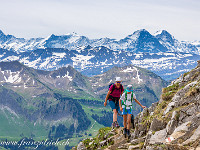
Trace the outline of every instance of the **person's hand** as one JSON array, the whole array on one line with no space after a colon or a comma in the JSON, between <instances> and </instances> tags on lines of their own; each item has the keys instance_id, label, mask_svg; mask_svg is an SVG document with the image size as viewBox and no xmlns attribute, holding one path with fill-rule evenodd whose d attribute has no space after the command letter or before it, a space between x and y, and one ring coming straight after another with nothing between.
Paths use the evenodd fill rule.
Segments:
<instances>
[{"instance_id":1,"label":"person's hand","mask_svg":"<svg viewBox=\"0 0 200 150\"><path fill-rule=\"evenodd\" d=\"M143 109L147 108L145 107L147 106L142 106Z\"/></svg>"},{"instance_id":2,"label":"person's hand","mask_svg":"<svg viewBox=\"0 0 200 150\"><path fill-rule=\"evenodd\" d=\"M120 109L121 113L123 110L123 108L121 106Z\"/></svg>"},{"instance_id":3,"label":"person's hand","mask_svg":"<svg viewBox=\"0 0 200 150\"><path fill-rule=\"evenodd\" d=\"M107 104L107 101L105 101L104 104L105 108Z\"/></svg>"}]
</instances>

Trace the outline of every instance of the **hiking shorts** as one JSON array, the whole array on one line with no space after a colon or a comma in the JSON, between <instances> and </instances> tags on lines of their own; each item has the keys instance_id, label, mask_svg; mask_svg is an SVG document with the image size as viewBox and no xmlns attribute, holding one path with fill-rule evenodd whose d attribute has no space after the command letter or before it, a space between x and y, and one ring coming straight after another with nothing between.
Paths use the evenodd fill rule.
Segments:
<instances>
[{"instance_id":1,"label":"hiking shorts","mask_svg":"<svg viewBox=\"0 0 200 150\"><path fill-rule=\"evenodd\" d=\"M124 107L123 110L122 115L132 114L132 109L130 108L131 109L126 109L126 111Z\"/></svg>"},{"instance_id":2,"label":"hiking shorts","mask_svg":"<svg viewBox=\"0 0 200 150\"><path fill-rule=\"evenodd\" d=\"M115 109L119 112L120 110L119 105L119 101L116 102L116 103L113 101L109 101L109 104L112 110Z\"/></svg>"}]
</instances>

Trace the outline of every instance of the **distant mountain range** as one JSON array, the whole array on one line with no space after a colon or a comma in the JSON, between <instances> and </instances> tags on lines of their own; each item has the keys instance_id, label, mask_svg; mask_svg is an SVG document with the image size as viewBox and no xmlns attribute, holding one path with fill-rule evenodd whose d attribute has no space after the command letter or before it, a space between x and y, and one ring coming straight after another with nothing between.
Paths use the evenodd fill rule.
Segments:
<instances>
[{"instance_id":1,"label":"distant mountain range","mask_svg":"<svg viewBox=\"0 0 200 150\"><path fill-rule=\"evenodd\" d=\"M124 38L119 40L107 38L94 39L90 39L84 36L80 36L74 33L58 36L53 34L46 38L30 38L32 39L17 38L11 35L6 35L0 30L0 61L10 61L17 60L24 64L36 69L53 70L70 65L77 70L88 76L96 75L108 71L114 66L122 67L131 64L150 70L167 80L171 80L176 78L181 74L188 71L196 66L196 62L200 57L200 42L196 41L192 42L181 42L174 38L171 34L164 30L151 35L147 30L143 29L137 31L130 35Z\"/></svg>"}]
</instances>

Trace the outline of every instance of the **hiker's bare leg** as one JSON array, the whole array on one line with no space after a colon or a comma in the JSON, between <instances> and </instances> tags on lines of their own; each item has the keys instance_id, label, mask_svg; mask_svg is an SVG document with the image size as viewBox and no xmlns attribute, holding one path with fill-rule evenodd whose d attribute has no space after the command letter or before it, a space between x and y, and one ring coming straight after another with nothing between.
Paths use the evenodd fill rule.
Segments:
<instances>
[{"instance_id":1,"label":"hiker's bare leg","mask_svg":"<svg viewBox=\"0 0 200 150\"><path fill-rule=\"evenodd\" d=\"M117 110L115 109L113 109L113 122L117 121Z\"/></svg>"},{"instance_id":2,"label":"hiker's bare leg","mask_svg":"<svg viewBox=\"0 0 200 150\"><path fill-rule=\"evenodd\" d=\"M127 115L123 115L124 124L124 128L127 128Z\"/></svg>"},{"instance_id":3,"label":"hiker's bare leg","mask_svg":"<svg viewBox=\"0 0 200 150\"><path fill-rule=\"evenodd\" d=\"M130 130L131 118L131 114L128 114L128 125L127 129Z\"/></svg>"}]
</instances>

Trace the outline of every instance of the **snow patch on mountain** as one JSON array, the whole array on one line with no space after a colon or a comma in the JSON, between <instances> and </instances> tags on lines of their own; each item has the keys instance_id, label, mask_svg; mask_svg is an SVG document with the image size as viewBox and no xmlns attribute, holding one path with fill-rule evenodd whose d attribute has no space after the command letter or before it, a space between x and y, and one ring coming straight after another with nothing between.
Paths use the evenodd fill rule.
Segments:
<instances>
[{"instance_id":1,"label":"snow patch on mountain","mask_svg":"<svg viewBox=\"0 0 200 150\"><path fill-rule=\"evenodd\" d=\"M4 70L6 71L1 71L1 72L4 76L4 81L0 81L3 82L13 83L17 83L21 82L20 71L14 72L13 72L10 70Z\"/></svg>"},{"instance_id":2,"label":"snow patch on mountain","mask_svg":"<svg viewBox=\"0 0 200 150\"><path fill-rule=\"evenodd\" d=\"M58 58L64 58L66 54L67 53L59 53L53 52L52 55L57 57Z\"/></svg>"},{"instance_id":3,"label":"snow patch on mountain","mask_svg":"<svg viewBox=\"0 0 200 150\"><path fill-rule=\"evenodd\" d=\"M200 52L200 41L194 41L190 43L195 46L196 46L197 50L198 48L199 54Z\"/></svg>"},{"instance_id":4,"label":"snow patch on mountain","mask_svg":"<svg viewBox=\"0 0 200 150\"><path fill-rule=\"evenodd\" d=\"M143 79L140 78L139 71L137 68L135 68L137 72L137 74L136 78L134 76L133 79L136 79L138 80L138 84L139 84L144 81L143 80Z\"/></svg>"},{"instance_id":5,"label":"snow patch on mountain","mask_svg":"<svg viewBox=\"0 0 200 150\"><path fill-rule=\"evenodd\" d=\"M19 57L17 56L9 56L5 58L0 61L12 61L19 60Z\"/></svg>"},{"instance_id":6,"label":"snow patch on mountain","mask_svg":"<svg viewBox=\"0 0 200 150\"><path fill-rule=\"evenodd\" d=\"M67 77L71 82L73 79L73 77L69 75L69 74L68 70L66 75L65 73L65 76L61 76L59 75L55 77L57 78L66 78Z\"/></svg>"},{"instance_id":7,"label":"snow patch on mountain","mask_svg":"<svg viewBox=\"0 0 200 150\"><path fill-rule=\"evenodd\" d=\"M127 67L126 69L121 71L122 72L132 72L137 71L137 68L135 67Z\"/></svg>"},{"instance_id":8,"label":"snow patch on mountain","mask_svg":"<svg viewBox=\"0 0 200 150\"><path fill-rule=\"evenodd\" d=\"M76 54L76 57L71 57L71 58L73 61L73 67L75 67L79 65L81 66L81 70L83 70L87 65L92 64L94 64L88 60L91 60L89 59L96 57L93 55L89 56L89 55L84 56L86 55L82 55Z\"/></svg>"},{"instance_id":9,"label":"snow patch on mountain","mask_svg":"<svg viewBox=\"0 0 200 150\"><path fill-rule=\"evenodd\" d=\"M24 64L29 66L30 67L31 67L35 68L37 65L38 64L42 61L41 57L40 57L33 61L29 61L29 57L24 57L26 58L22 58L20 61L21 63L25 63Z\"/></svg>"}]
</instances>

